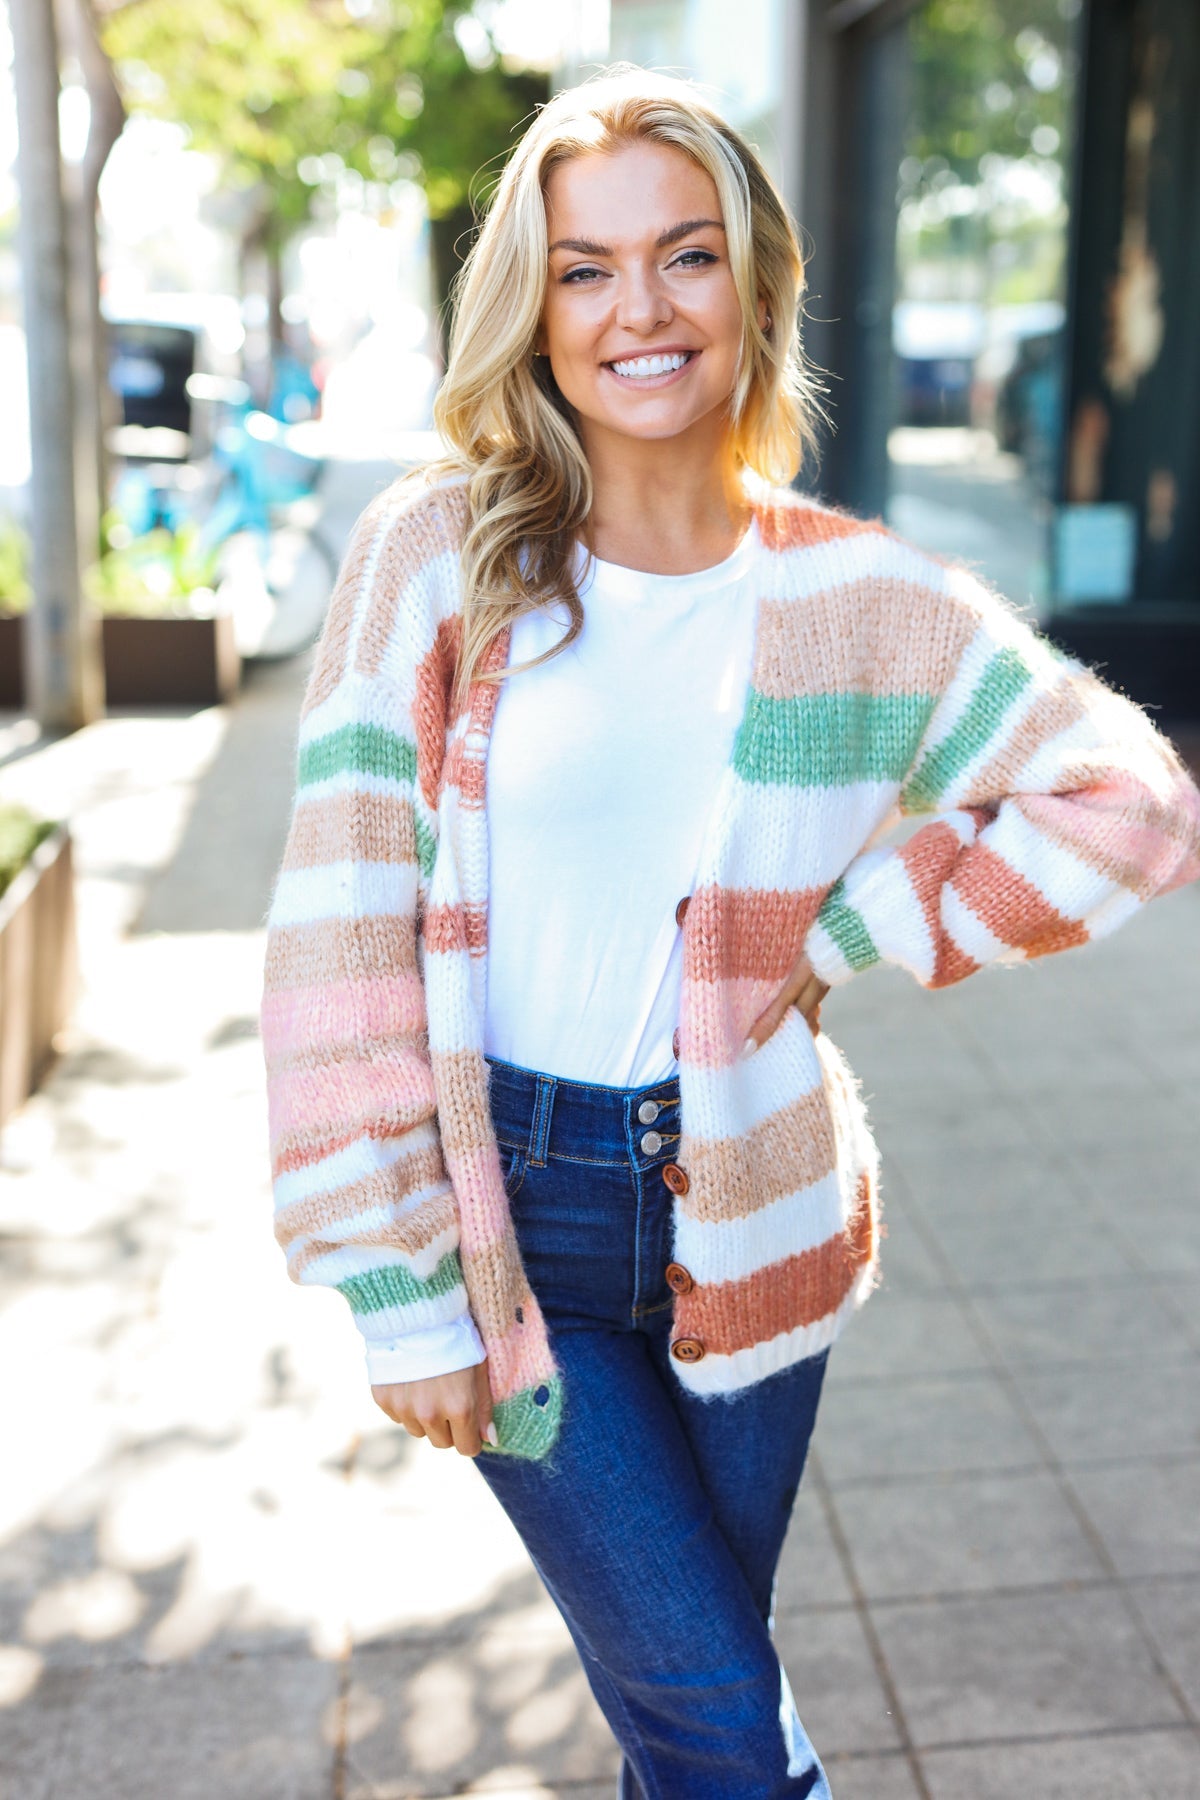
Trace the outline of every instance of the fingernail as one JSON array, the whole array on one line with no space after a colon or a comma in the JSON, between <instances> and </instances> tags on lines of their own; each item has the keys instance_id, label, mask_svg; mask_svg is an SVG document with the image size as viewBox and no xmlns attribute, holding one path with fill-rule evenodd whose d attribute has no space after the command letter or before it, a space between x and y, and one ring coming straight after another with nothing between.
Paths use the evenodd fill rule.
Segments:
<instances>
[{"instance_id":1,"label":"fingernail","mask_svg":"<svg viewBox=\"0 0 1200 1800\"><path fill-rule=\"evenodd\" d=\"M758 1047L756 1040L752 1037L747 1037L743 1045L741 1054L743 1059L748 1058L754 1054Z\"/></svg>"},{"instance_id":2,"label":"fingernail","mask_svg":"<svg viewBox=\"0 0 1200 1800\"><path fill-rule=\"evenodd\" d=\"M489 1422L484 1433L485 1439L494 1447L498 1445L498 1434L494 1422Z\"/></svg>"}]
</instances>

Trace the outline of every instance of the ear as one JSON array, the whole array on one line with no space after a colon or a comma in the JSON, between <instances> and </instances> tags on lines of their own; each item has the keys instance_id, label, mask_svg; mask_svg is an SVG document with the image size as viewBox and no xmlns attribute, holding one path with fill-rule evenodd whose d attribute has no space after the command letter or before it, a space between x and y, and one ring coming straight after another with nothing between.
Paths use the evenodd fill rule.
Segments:
<instances>
[{"instance_id":1,"label":"ear","mask_svg":"<svg viewBox=\"0 0 1200 1800\"><path fill-rule=\"evenodd\" d=\"M771 321L769 310L765 300L761 296L757 302L756 315L759 328L764 334L770 329Z\"/></svg>"}]
</instances>

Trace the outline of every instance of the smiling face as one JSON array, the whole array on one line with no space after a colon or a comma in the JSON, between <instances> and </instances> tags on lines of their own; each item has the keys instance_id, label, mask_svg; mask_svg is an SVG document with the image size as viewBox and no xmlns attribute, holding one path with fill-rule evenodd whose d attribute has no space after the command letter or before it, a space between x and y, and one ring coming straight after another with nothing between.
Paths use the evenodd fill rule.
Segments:
<instances>
[{"instance_id":1,"label":"smiling face","mask_svg":"<svg viewBox=\"0 0 1200 1800\"><path fill-rule=\"evenodd\" d=\"M703 437L718 448L726 435L743 334L742 311L731 270L717 189L709 174L679 149L644 139L609 153L588 153L554 166L545 187L550 252L547 288L537 348L547 356L559 390L575 412L586 451L608 434L645 441Z\"/></svg>"}]
</instances>

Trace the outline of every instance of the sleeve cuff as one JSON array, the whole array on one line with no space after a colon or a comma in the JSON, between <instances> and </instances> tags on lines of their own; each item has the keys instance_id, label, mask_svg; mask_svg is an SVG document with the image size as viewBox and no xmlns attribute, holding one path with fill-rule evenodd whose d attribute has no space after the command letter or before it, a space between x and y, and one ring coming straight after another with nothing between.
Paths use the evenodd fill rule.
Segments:
<instances>
[{"instance_id":1,"label":"sleeve cuff","mask_svg":"<svg viewBox=\"0 0 1200 1800\"><path fill-rule=\"evenodd\" d=\"M471 1367L485 1360L486 1352L473 1318L468 1313L450 1321L389 1338L367 1340L366 1361L371 1386L418 1380Z\"/></svg>"}]
</instances>

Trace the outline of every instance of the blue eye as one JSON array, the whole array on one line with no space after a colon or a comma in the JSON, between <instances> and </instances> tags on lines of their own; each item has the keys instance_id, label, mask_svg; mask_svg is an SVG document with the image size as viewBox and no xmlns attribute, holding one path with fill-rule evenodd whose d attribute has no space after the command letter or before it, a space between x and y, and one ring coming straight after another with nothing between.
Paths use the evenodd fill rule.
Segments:
<instances>
[{"instance_id":1,"label":"blue eye","mask_svg":"<svg viewBox=\"0 0 1200 1800\"><path fill-rule=\"evenodd\" d=\"M600 275L602 271L591 268L580 267L568 271L561 279L561 284L579 284L579 278L589 278Z\"/></svg>"},{"instance_id":2,"label":"blue eye","mask_svg":"<svg viewBox=\"0 0 1200 1800\"><path fill-rule=\"evenodd\" d=\"M699 249L693 249L682 253L673 266L696 267L715 263L718 259L713 253ZM694 258L699 260L694 262L687 261Z\"/></svg>"}]
</instances>

